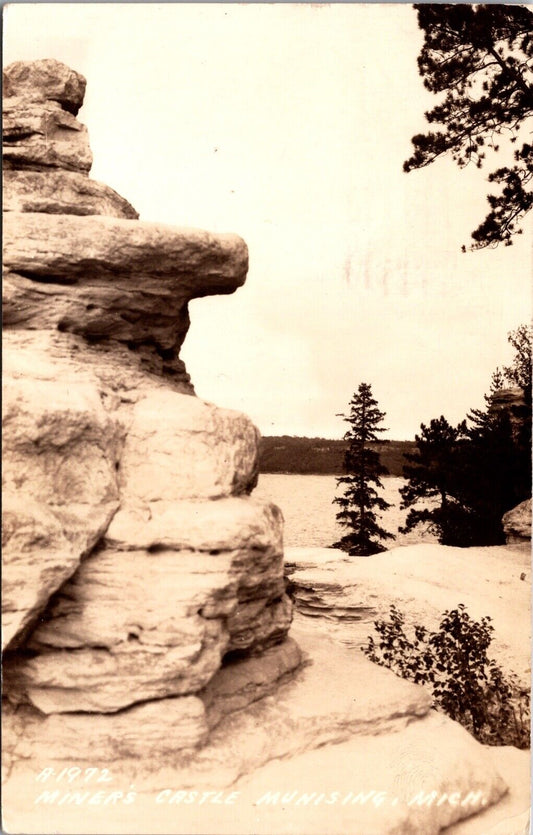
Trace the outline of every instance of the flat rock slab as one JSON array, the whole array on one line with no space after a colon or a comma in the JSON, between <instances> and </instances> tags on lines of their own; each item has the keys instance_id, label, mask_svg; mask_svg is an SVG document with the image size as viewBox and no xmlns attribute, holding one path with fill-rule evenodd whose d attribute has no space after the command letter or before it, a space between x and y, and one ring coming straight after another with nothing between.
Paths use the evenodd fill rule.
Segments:
<instances>
[{"instance_id":1,"label":"flat rock slab","mask_svg":"<svg viewBox=\"0 0 533 835\"><path fill-rule=\"evenodd\" d=\"M243 239L231 234L212 234L198 229L180 229L165 225L96 215L88 216L9 211L4 216L4 265L7 271L3 284L3 313L5 326L18 329L53 330L81 335L90 342L110 342L143 352L172 377L184 371L179 352L189 326L188 303L190 299L209 295L232 293L245 282L248 265L248 251Z\"/></svg>"},{"instance_id":2,"label":"flat rock slab","mask_svg":"<svg viewBox=\"0 0 533 835\"><path fill-rule=\"evenodd\" d=\"M14 765L4 792L4 806L11 820L26 832L133 833L259 833L388 835L394 833L436 835L445 827L485 809L505 795L506 785L486 750L456 723L430 710L425 692L361 658L358 653L332 644L317 631L312 635L296 635L312 662L273 694L222 720L206 745L180 765L175 756L152 757L150 762L109 759L92 762L100 779L104 767L110 783L90 784L82 774L72 783L38 779L43 757ZM63 762L55 762L52 744L46 762L55 768L55 778L69 762L65 752ZM74 790L80 792L77 802L71 798Z\"/></svg>"},{"instance_id":3,"label":"flat rock slab","mask_svg":"<svg viewBox=\"0 0 533 835\"><path fill-rule=\"evenodd\" d=\"M411 723L400 732L377 736L358 736L344 743L325 747L282 762L272 762L235 786L246 800L255 798L253 833L362 833L420 833L424 835L437 835L441 829L498 801L506 790L506 785L492 764L484 748L475 742L465 730L445 717L432 712L422 719Z\"/></svg>"},{"instance_id":4,"label":"flat rock slab","mask_svg":"<svg viewBox=\"0 0 533 835\"><path fill-rule=\"evenodd\" d=\"M446 829L446 835L529 835L530 830L531 762L531 752L527 750L520 750L510 746L487 747L486 751L493 764L509 785L509 790L498 803L471 817L453 825Z\"/></svg>"},{"instance_id":5,"label":"flat rock slab","mask_svg":"<svg viewBox=\"0 0 533 835\"><path fill-rule=\"evenodd\" d=\"M324 628L338 640L355 647L366 643L369 635L374 634L373 623L376 618L387 618L392 603L405 614L407 624L420 623L431 629L437 628L443 612L463 602L472 618L478 620L485 616L491 616L495 631L490 653L507 671L516 673L529 686L530 660L530 593L531 571L529 551L508 546L457 548L433 544L421 544L400 547L368 558L351 558L338 550L315 548L288 548L285 554L286 572L292 585L296 611L300 613L302 626L318 619Z\"/></svg>"},{"instance_id":6,"label":"flat rock slab","mask_svg":"<svg viewBox=\"0 0 533 835\"><path fill-rule=\"evenodd\" d=\"M106 545L119 551L143 548L152 550L166 548L177 550L189 549L206 552L247 548L264 549L271 546L281 556L283 552L282 543L282 514L277 506L257 500L251 495L225 498L207 502L203 500L171 502L162 497L145 505L124 506L116 515L106 533Z\"/></svg>"},{"instance_id":7,"label":"flat rock slab","mask_svg":"<svg viewBox=\"0 0 533 835\"><path fill-rule=\"evenodd\" d=\"M190 279L191 298L195 297L193 276L197 276L197 289L200 295L234 292L244 281L248 264L248 252L244 241L235 234L212 234L204 230L178 228L167 225L98 216L82 217L11 211L4 220L4 264L13 271L61 284L89 281L90 277L106 277L113 282L121 276L129 279L130 284L140 283L145 291L147 278L175 277L178 282L174 290L179 290L179 279Z\"/></svg>"}]
</instances>

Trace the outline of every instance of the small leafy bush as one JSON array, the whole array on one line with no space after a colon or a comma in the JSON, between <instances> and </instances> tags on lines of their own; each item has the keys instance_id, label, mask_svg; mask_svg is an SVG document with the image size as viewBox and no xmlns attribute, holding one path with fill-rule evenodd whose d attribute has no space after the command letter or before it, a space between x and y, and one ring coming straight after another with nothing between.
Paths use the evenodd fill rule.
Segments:
<instances>
[{"instance_id":1,"label":"small leafy bush","mask_svg":"<svg viewBox=\"0 0 533 835\"><path fill-rule=\"evenodd\" d=\"M514 674L506 676L496 662L486 655L494 632L490 617L483 617L479 623L470 617L462 603L455 609L443 613L438 631L432 632L420 625L413 625L411 638L406 633L404 616L393 604L390 609L390 620L377 620L374 625L379 637L376 641L371 635L368 645L361 648L371 661L388 668L403 678L431 686L435 706L453 719L459 722L483 744L498 745L513 745L519 748L528 748L530 744L530 699L528 690L520 686Z\"/></svg>"}]
</instances>

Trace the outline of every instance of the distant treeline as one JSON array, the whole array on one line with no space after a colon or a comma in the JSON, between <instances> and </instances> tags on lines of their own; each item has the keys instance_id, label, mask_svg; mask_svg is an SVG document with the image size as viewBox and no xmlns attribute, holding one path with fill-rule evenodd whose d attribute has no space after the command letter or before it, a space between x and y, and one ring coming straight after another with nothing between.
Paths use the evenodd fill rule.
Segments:
<instances>
[{"instance_id":1,"label":"distant treeline","mask_svg":"<svg viewBox=\"0 0 533 835\"><path fill-rule=\"evenodd\" d=\"M331 474L336 475L342 474L344 453L347 445L346 441L315 438L284 436L271 436L261 438L259 466L261 473ZM391 441L368 445L380 453L381 462L393 476L402 476L405 462L405 453L413 452L415 448L415 441Z\"/></svg>"}]
</instances>

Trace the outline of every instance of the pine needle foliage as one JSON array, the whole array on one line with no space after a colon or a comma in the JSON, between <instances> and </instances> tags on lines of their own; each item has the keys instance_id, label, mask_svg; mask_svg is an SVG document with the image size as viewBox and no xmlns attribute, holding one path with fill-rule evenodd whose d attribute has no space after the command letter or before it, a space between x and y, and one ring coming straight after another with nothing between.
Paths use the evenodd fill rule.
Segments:
<instances>
[{"instance_id":1,"label":"pine needle foliage","mask_svg":"<svg viewBox=\"0 0 533 835\"><path fill-rule=\"evenodd\" d=\"M488 175L488 181L500 186L499 193L487 195L490 210L484 221L472 233L472 250L500 244L511 245L513 236L521 233L520 222L533 205L533 147L531 143L531 119L533 115L533 12L521 4L415 4L419 27L424 33L424 42L417 62L426 89L439 97L439 103L425 114L426 120L437 129L413 137L414 154L403 164L404 172L425 167L448 153L460 168L471 165L481 168L485 164L487 151L499 152L501 142L514 149L511 165L500 165Z\"/></svg>"},{"instance_id":2,"label":"pine needle foliage","mask_svg":"<svg viewBox=\"0 0 533 835\"><path fill-rule=\"evenodd\" d=\"M377 491L384 486L379 478L389 472L381 463L379 453L369 446L378 442L385 443L378 436L387 429L380 426L385 416L379 409L369 384L361 383L350 401L350 410L348 415L338 415L351 425L344 438L348 445L344 458L344 475L337 478L337 486L342 488L342 493L333 500L340 508L336 515L337 521L350 531L332 546L348 552L352 556L367 556L386 550L379 540L394 539L393 535L379 525L377 511L386 511L391 505Z\"/></svg>"},{"instance_id":3,"label":"pine needle foliage","mask_svg":"<svg viewBox=\"0 0 533 835\"><path fill-rule=\"evenodd\" d=\"M407 484L401 488L401 508L409 508L405 526L399 530L405 534L421 524L439 537L440 544L463 547L505 544L502 516L531 495L531 360L533 332L529 326L523 325L508 334L508 340L516 351L512 364L496 371L493 375L489 394L485 396L485 409L472 409L462 422L454 427L442 416L421 427L421 433L415 436L416 450L406 455L408 463L403 469ZM515 407L512 414L506 409L497 407L496 399L500 390L508 383L523 389L523 404Z\"/></svg>"}]
</instances>

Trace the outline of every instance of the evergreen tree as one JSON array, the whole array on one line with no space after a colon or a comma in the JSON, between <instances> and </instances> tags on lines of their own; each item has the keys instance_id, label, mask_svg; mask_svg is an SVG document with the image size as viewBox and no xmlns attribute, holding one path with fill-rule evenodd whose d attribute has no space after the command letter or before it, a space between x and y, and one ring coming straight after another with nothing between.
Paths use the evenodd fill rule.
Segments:
<instances>
[{"instance_id":1,"label":"evergreen tree","mask_svg":"<svg viewBox=\"0 0 533 835\"><path fill-rule=\"evenodd\" d=\"M493 394L500 391L504 388L505 384L505 379L503 371L499 367L492 373L489 395L485 397L486 401L490 399Z\"/></svg>"},{"instance_id":2,"label":"evergreen tree","mask_svg":"<svg viewBox=\"0 0 533 835\"><path fill-rule=\"evenodd\" d=\"M503 544L505 540L502 524L503 514L531 495L531 355L532 329L524 325L507 335L515 350L515 356L511 365L497 370L492 377L490 392L485 397L485 409L472 409L465 420L454 428L442 417L421 428L421 434L416 436L417 452L406 456L410 462L403 470L408 482L401 490L402 500L401 508L410 508L402 533L409 531L421 523L426 523L431 531L437 534L442 544L463 546ZM519 386L524 393L524 403L514 407L511 415L508 408L498 406L496 400L506 383ZM424 502L422 507L417 506L418 502Z\"/></svg>"},{"instance_id":3,"label":"evergreen tree","mask_svg":"<svg viewBox=\"0 0 533 835\"><path fill-rule=\"evenodd\" d=\"M379 453L369 448L370 443L381 442L377 434L387 430L379 426L385 416L379 409L377 401L373 398L370 385L362 382L351 400L349 415L338 415L351 425L343 438L349 442L344 458L344 467L345 475L337 478L337 487L343 486L343 493L333 500L341 508L336 515L338 522L350 531L332 546L339 548L354 556L367 556L386 550L378 540L394 539L393 535L385 530L378 524L376 510L383 511L392 506L378 495L377 488L383 488L380 476L388 474L387 469L381 465Z\"/></svg>"},{"instance_id":4,"label":"evergreen tree","mask_svg":"<svg viewBox=\"0 0 533 835\"><path fill-rule=\"evenodd\" d=\"M531 404L532 372L532 357L533 327L526 325L521 325L515 330L508 333L508 341L516 351L511 366L503 366L503 375L510 384L521 387Z\"/></svg>"},{"instance_id":5,"label":"evergreen tree","mask_svg":"<svg viewBox=\"0 0 533 835\"><path fill-rule=\"evenodd\" d=\"M437 130L413 136L414 155L404 163L404 171L422 168L448 153L461 168L472 163L479 168L484 165L487 148L496 153L501 139L515 144L513 164L499 167L489 174L488 181L502 186L500 193L488 196L490 212L473 234L472 250L502 243L510 245L514 234L520 233L520 221L533 206L533 149L528 121L533 113L533 13L523 5L499 4L448 4L424 3L415 5L420 29L424 32L424 42L418 60L419 71L427 90L439 96L439 103L425 115L428 122L437 126Z\"/></svg>"},{"instance_id":6,"label":"evergreen tree","mask_svg":"<svg viewBox=\"0 0 533 835\"><path fill-rule=\"evenodd\" d=\"M429 530L437 535L441 544L462 547L504 544L505 540L502 524L502 515L528 496L529 482L529 466L514 435L508 413L504 411L493 411L490 406L485 410L473 410L468 416L469 424L465 421L454 428L442 417L431 422L429 427L422 426L422 434L416 437L418 449L416 453L407 456L411 463L404 468L404 476L409 479L407 485L401 489L402 508L411 507L402 532L408 532L420 523L426 523ZM421 500L424 504L421 508L416 506Z\"/></svg>"},{"instance_id":7,"label":"evergreen tree","mask_svg":"<svg viewBox=\"0 0 533 835\"><path fill-rule=\"evenodd\" d=\"M529 485L524 483L525 479L529 482L528 463L516 441L508 411L492 410L489 397L488 409L484 410L473 410L468 414L469 424L467 431L468 442L463 448L462 477L458 487L462 501L470 510L468 540L465 544L488 545L505 544L505 537L501 521L503 514L527 497Z\"/></svg>"},{"instance_id":8,"label":"evergreen tree","mask_svg":"<svg viewBox=\"0 0 533 835\"><path fill-rule=\"evenodd\" d=\"M490 393L485 399L490 410L494 411L493 398L507 386L518 387L522 389L524 400L523 406L517 405L514 410L512 432L518 458L516 475L517 479L517 491L526 499L531 493L532 398L532 367L533 327L523 324L516 329L508 333L508 341L516 351L511 364L497 369L493 375Z\"/></svg>"},{"instance_id":9,"label":"evergreen tree","mask_svg":"<svg viewBox=\"0 0 533 835\"><path fill-rule=\"evenodd\" d=\"M409 462L404 468L404 476L409 481L400 491L402 498L401 509L410 508L404 527L399 529L403 533L409 532L419 524L426 524L429 532L436 534L443 545L460 545L464 543L464 529L468 528L469 512L459 498L458 485L461 481L462 451L466 438L466 422L462 422L455 428L443 417L439 418L431 420L429 426L421 424L421 434L415 436L417 450L413 453L405 455ZM420 502L424 502L422 507L415 507Z\"/></svg>"}]
</instances>

